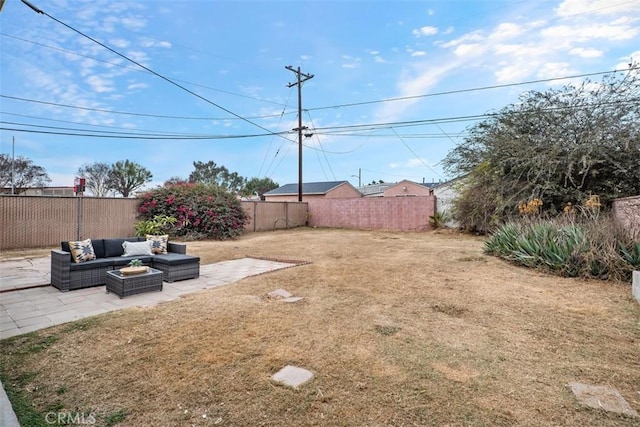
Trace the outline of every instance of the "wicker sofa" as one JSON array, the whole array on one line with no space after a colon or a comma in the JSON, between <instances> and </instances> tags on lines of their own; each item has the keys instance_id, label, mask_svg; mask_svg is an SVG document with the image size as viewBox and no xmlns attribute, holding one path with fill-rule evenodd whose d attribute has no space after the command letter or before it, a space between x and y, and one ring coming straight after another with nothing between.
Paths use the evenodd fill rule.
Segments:
<instances>
[{"instance_id":1,"label":"wicker sofa","mask_svg":"<svg viewBox=\"0 0 640 427\"><path fill-rule=\"evenodd\" d=\"M167 242L167 254L124 256L123 242L138 242L145 241L145 237L129 237L125 238L91 239L96 259L77 263L73 260L68 241L61 242L61 250L51 250L51 285L62 291L67 291L96 286L105 285L107 271L125 267L132 259L139 259L144 265L152 267L163 272L163 281L170 282L199 277L200 257L186 255L186 244Z\"/></svg>"}]
</instances>

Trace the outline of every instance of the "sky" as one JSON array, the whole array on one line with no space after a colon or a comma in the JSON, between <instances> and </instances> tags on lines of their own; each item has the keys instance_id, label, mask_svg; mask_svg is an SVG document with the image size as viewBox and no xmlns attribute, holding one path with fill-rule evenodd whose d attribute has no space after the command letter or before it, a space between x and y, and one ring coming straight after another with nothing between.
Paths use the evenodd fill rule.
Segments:
<instances>
[{"instance_id":1,"label":"sky","mask_svg":"<svg viewBox=\"0 0 640 427\"><path fill-rule=\"evenodd\" d=\"M187 179L197 161L214 163L247 178L269 178L281 185L298 182L299 162L297 70L301 70L303 182L347 180L354 185L397 181L434 182L453 178L441 165L448 152L464 140L470 128L506 106L516 103L526 91L541 91L588 79L601 82L604 73L627 69L632 60L640 61L640 0L498 0L370 1L350 0L246 1L190 0L119 1L107 0L28 0L43 13L37 13L19 0L5 0L0 16L0 153L28 158L46 170L53 186L72 186L80 166L130 160L150 170L154 178L145 188L157 187L173 177Z\"/></svg>"}]
</instances>

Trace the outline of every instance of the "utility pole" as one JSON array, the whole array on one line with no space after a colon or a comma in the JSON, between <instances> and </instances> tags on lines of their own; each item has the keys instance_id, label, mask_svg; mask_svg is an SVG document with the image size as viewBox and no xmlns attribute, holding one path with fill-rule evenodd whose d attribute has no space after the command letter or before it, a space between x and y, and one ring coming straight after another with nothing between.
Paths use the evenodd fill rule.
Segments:
<instances>
[{"instance_id":1,"label":"utility pole","mask_svg":"<svg viewBox=\"0 0 640 427\"><path fill-rule=\"evenodd\" d=\"M296 70L291 66L286 66L285 68L295 73L297 77L297 81L294 83L290 83L286 86L290 88L294 86L298 86L298 127L292 130L298 130L299 147L298 160L298 201L302 202L302 189L303 185L302 174L302 149L303 129L307 129L307 127L302 127L302 83L314 77L314 75L302 73L299 66Z\"/></svg>"},{"instance_id":2,"label":"utility pole","mask_svg":"<svg viewBox=\"0 0 640 427\"><path fill-rule=\"evenodd\" d=\"M14 195L15 193L15 135L12 139L12 152L11 173L11 194Z\"/></svg>"}]
</instances>

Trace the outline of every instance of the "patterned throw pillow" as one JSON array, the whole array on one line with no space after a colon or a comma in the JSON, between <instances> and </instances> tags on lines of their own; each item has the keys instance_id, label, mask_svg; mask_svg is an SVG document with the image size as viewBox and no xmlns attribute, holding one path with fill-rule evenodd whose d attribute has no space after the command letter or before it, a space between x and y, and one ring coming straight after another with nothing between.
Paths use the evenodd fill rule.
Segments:
<instances>
[{"instance_id":1,"label":"patterned throw pillow","mask_svg":"<svg viewBox=\"0 0 640 427\"><path fill-rule=\"evenodd\" d=\"M167 254L168 235L146 235L146 240L152 242L152 250L153 254Z\"/></svg>"},{"instance_id":2,"label":"patterned throw pillow","mask_svg":"<svg viewBox=\"0 0 640 427\"><path fill-rule=\"evenodd\" d=\"M151 241L134 242L124 241L122 245L124 250L123 257L137 256L148 255L152 255L151 248Z\"/></svg>"},{"instance_id":3,"label":"patterned throw pillow","mask_svg":"<svg viewBox=\"0 0 640 427\"><path fill-rule=\"evenodd\" d=\"M80 263L96 259L96 257L92 243L90 239L87 239L82 241L70 241L68 242L71 254L73 259L75 263Z\"/></svg>"}]
</instances>

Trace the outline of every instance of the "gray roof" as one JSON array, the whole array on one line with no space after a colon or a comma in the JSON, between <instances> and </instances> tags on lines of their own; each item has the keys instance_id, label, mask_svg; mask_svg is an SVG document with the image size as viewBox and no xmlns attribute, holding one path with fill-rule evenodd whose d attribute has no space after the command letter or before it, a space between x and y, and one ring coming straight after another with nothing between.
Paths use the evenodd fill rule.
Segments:
<instances>
[{"instance_id":1,"label":"gray roof","mask_svg":"<svg viewBox=\"0 0 640 427\"><path fill-rule=\"evenodd\" d=\"M307 195L316 194L324 194L344 183L348 183L348 181L332 181L328 182L319 182L303 183L302 193ZM269 196L278 195L298 195L298 183L289 183L267 192L263 194Z\"/></svg>"},{"instance_id":2,"label":"gray roof","mask_svg":"<svg viewBox=\"0 0 640 427\"><path fill-rule=\"evenodd\" d=\"M373 194L378 194L382 195L383 191L397 184L395 183L384 183L380 184L371 184L363 186L356 188L365 196Z\"/></svg>"}]
</instances>

